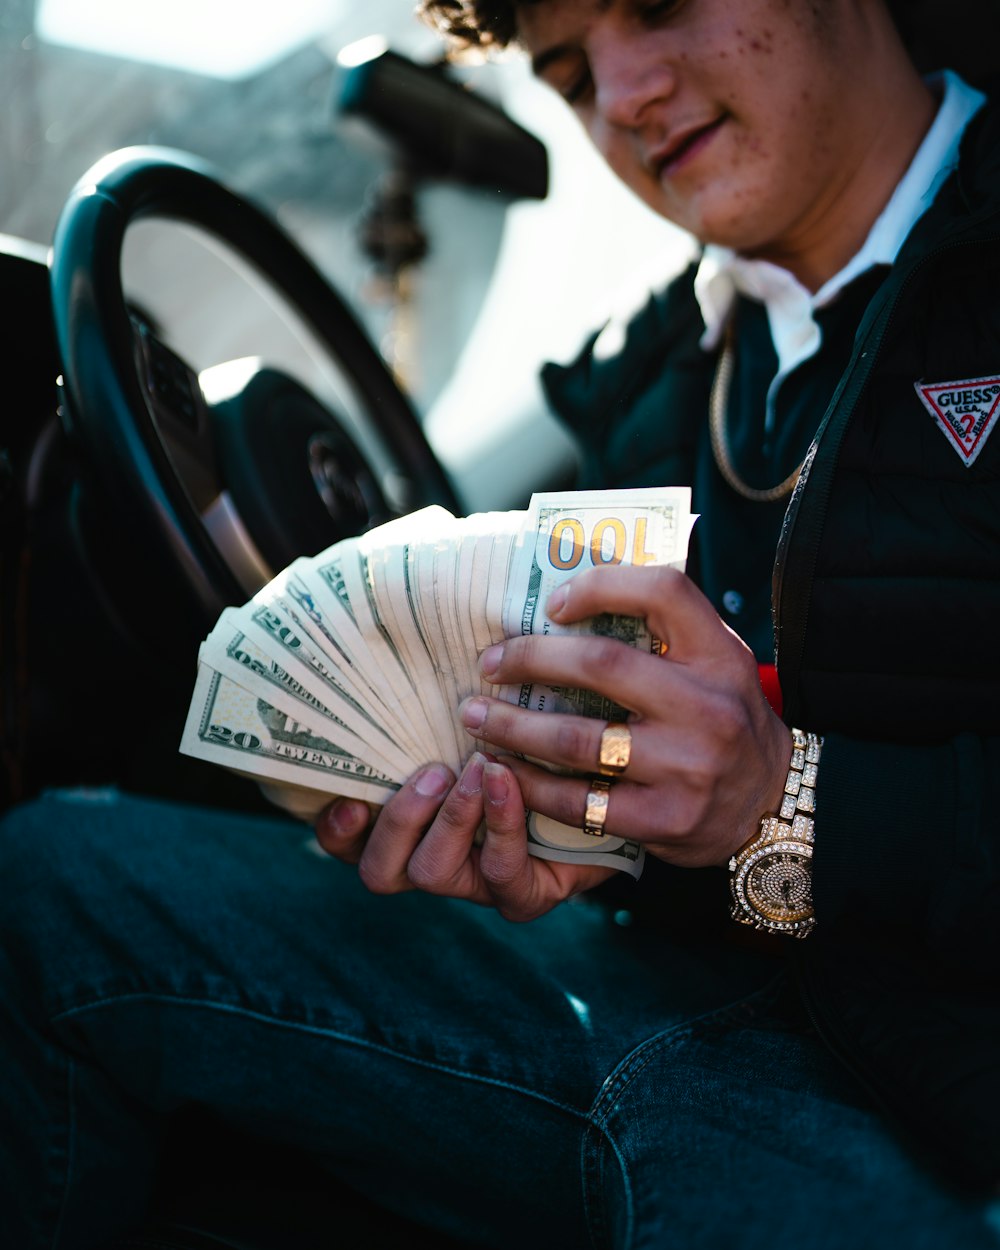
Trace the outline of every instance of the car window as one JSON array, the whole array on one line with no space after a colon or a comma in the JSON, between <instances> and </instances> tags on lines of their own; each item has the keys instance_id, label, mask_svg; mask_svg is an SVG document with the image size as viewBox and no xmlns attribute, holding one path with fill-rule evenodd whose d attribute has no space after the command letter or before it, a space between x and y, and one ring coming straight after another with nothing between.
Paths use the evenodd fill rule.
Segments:
<instances>
[{"instance_id":1,"label":"car window","mask_svg":"<svg viewBox=\"0 0 1000 1250\"><path fill-rule=\"evenodd\" d=\"M378 34L390 47L423 63L441 55L438 37L415 21L409 0L284 0L280 6L256 0L87 0L0 0L0 134L0 232L48 244L68 191L91 164L111 150L133 144L161 144L210 160L227 182L271 212L343 294L409 391L437 450L475 507L494 507L541 482L524 482L524 439L531 439L539 478L555 476L572 458L568 439L545 413L535 374L544 358L568 356L587 330L599 323L623 282L646 286L676 269L687 252L687 243L614 184L559 101L532 80L520 58L458 72L471 88L496 101L550 148L551 186L545 202L511 202L488 191L428 180L417 184L417 211L429 254L413 271L408 304L388 300L359 241L359 223L373 187L389 165L392 151L371 127L348 123L337 114L338 55L362 38ZM175 226L140 222L128 236L124 270L126 290L198 369L253 352L286 366L299 357L298 336L244 295L217 249ZM321 389L330 381L304 363L305 380Z\"/></svg>"}]
</instances>

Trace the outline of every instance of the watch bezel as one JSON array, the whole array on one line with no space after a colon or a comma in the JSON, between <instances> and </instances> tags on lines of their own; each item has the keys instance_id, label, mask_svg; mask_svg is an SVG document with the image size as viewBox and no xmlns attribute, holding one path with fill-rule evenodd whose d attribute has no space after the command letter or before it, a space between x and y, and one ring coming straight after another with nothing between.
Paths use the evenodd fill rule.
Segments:
<instances>
[{"instance_id":1,"label":"watch bezel","mask_svg":"<svg viewBox=\"0 0 1000 1250\"><path fill-rule=\"evenodd\" d=\"M749 874L764 859L774 855L785 854L796 856L801 863L810 866L814 849L811 842L792 836L792 828L771 818L764 821L761 834L731 860L732 919L761 930L803 937L815 927L815 916L811 914L789 921L778 920L760 910L748 895L746 885Z\"/></svg>"}]
</instances>

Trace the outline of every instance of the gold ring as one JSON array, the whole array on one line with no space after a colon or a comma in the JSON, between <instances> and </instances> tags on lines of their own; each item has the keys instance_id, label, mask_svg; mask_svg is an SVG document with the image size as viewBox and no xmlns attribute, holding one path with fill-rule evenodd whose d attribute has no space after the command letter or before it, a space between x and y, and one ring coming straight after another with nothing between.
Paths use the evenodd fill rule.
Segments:
<instances>
[{"instance_id":1,"label":"gold ring","mask_svg":"<svg viewBox=\"0 0 1000 1250\"><path fill-rule=\"evenodd\" d=\"M586 807L582 829L585 834L592 836L602 836L607 815L609 799L610 782L602 778L595 777L590 780L590 788L587 794Z\"/></svg>"},{"instance_id":2,"label":"gold ring","mask_svg":"<svg viewBox=\"0 0 1000 1250\"><path fill-rule=\"evenodd\" d=\"M629 726L621 722L609 722L601 735L600 743L598 771L600 775L615 777L620 776L628 766L631 752L632 736Z\"/></svg>"}]
</instances>

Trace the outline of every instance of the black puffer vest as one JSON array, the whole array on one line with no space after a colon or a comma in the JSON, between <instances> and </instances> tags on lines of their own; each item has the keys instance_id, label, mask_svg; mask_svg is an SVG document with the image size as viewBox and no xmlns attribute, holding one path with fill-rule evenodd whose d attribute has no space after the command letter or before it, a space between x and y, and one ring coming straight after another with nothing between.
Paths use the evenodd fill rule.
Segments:
<instances>
[{"instance_id":1,"label":"black puffer vest","mask_svg":"<svg viewBox=\"0 0 1000 1250\"><path fill-rule=\"evenodd\" d=\"M1000 1179L1000 731L1000 434L992 430L971 466L935 422L915 388L920 383L984 392L1000 374L1000 111L992 103L974 120L963 144L960 166L915 228L859 324L851 360L830 400L784 520L774 568L773 603L777 661L788 721L828 737L820 778L814 887L819 926L796 950L804 996L818 1029L920 1151L961 1183L996 1186ZM613 360L598 361L592 342L568 371L549 367L543 377L553 406L579 433L584 449L583 485L645 485L688 481L715 363L697 346L702 326L688 272L632 320L623 351ZM980 394L967 425L990 407Z\"/></svg>"}]
</instances>

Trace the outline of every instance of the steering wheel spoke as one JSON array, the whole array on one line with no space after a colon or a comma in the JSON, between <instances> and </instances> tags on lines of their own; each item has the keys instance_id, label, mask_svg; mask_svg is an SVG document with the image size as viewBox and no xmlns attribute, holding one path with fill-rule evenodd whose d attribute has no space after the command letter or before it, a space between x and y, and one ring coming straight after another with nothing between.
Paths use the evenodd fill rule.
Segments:
<instances>
[{"instance_id":1,"label":"steering wheel spoke","mask_svg":"<svg viewBox=\"0 0 1000 1250\"><path fill-rule=\"evenodd\" d=\"M456 510L454 494L422 431L413 409L349 308L300 249L268 215L227 189L209 167L187 155L162 148L130 148L111 154L86 173L71 194L56 229L51 262L53 313L63 372L68 422L111 507L118 508L159 564L194 638L200 638L226 605L246 597L249 585L271 570L384 518L391 511L379 482L344 421L288 376L269 369L254 373L238 397L215 405L207 402L193 370L146 325L133 322L120 283L125 230L139 218L158 217L187 222L218 238L258 272L301 318L358 398L359 408L390 463L389 476L409 483L410 508L436 502Z\"/></svg>"}]
</instances>

